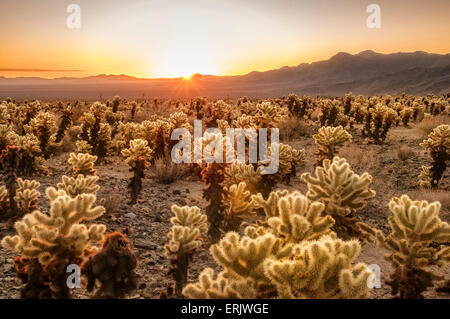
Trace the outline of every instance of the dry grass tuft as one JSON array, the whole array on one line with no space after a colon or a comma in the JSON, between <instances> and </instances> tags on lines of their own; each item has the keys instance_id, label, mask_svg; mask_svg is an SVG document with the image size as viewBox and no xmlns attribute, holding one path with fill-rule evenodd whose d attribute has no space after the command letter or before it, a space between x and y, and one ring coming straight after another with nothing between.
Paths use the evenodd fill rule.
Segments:
<instances>
[{"instance_id":1,"label":"dry grass tuft","mask_svg":"<svg viewBox=\"0 0 450 319\"><path fill-rule=\"evenodd\" d=\"M351 167L356 173L361 174L367 172L373 176L375 172L377 167L379 164L377 155L373 149L367 149L363 150L359 147L354 145L348 145L339 150L338 156L346 158Z\"/></svg>"},{"instance_id":2,"label":"dry grass tuft","mask_svg":"<svg viewBox=\"0 0 450 319\"><path fill-rule=\"evenodd\" d=\"M180 166L176 164L169 158L160 157L156 159L153 165L154 174L156 181L162 184L169 184L174 182L178 180L181 174Z\"/></svg>"},{"instance_id":3,"label":"dry grass tuft","mask_svg":"<svg viewBox=\"0 0 450 319\"><path fill-rule=\"evenodd\" d=\"M105 208L106 212L105 216L111 216L115 214L118 210L119 206L120 207L124 200L124 198L116 193L114 193L111 191L107 191L102 197L99 201L99 204L103 206Z\"/></svg>"},{"instance_id":4,"label":"dry grass tuft","mask_svg":"<svg viewBox=\"0 0 450 319\"><path fill-rule=\"evenodd\" d=\"M449 124L449 120L448 116L444 115L440 115L436 116L433 116L429 118L425 119L416 125L416 130L420 136L420 137L425 138L433 131L433 129L442 124Z\"/></svg>"},{"instance_id":5,"label":"dry grass tuft","mask_svg":"<svg viewBox=\"0 0 450 319\"><path fill-rule=\"evenodd\" d=\"M311 128L306 121L295 116L287 118L280 127L280 137L282 141L290 141L297 138L311 135L312 131Z\"/></svg>"},{"instance_id":6,"label":"dry grass tuft","mask_svg":"<svg viewBox=\"0 0 450 319\"><path fill-rule=\"evenodd\" d=\"M406 160L410 157L412 153L412 149L408 145L404 144L400 146L397 151L397 156L401 161L405 161Z\"/></svg>"}]
</instances>

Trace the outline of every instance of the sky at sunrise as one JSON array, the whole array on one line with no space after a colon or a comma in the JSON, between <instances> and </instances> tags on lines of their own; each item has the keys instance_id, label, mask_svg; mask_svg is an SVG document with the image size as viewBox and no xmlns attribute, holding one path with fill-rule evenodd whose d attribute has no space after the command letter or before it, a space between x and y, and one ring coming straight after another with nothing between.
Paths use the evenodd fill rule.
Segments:
<instances>
[{"instance_id":1,"label":"sky at sunrise","mask_svg":"<svg viewBox=\"0 0 450 319\"><path fill-rule=\"evenodd\" d=\"M314 0L90 0L0 0L0 76L13 77L29 76L54 77L72 76L79 77L101 74L125 74L138 77L187 77L194 73L222 75L233 75L244 74L255 70L262 71L326 59L341 51L355 53L369 49L383 53L421 51L437 53L450 53L450 24L448 16L450 9L450 1L446 0ZM365 11L370 3L378 4L381 9L381 29L367 28L366 19L370 14ZM71 14L66 12L67 6L73 3L81 7L81 28L69 29L66 24L67 17Z\"/></svg>"}]
</instances>

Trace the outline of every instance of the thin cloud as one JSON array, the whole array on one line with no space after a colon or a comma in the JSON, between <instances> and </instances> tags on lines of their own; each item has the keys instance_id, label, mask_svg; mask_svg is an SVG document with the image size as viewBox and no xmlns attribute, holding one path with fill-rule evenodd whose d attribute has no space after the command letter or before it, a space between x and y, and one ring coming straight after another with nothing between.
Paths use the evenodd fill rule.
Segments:
<instances>
[{"instance_id":1,"label":"thin cloud","mask_svg":"<svg viewBox=\"0 0 450 319\"><path fill-rule=\"evenodd\" d=\"M6 68L0 68L0 72L81 72L84 70L67 70L61 69L57 70L53 69L24 69Z\"/></svg>"}]
</instances>

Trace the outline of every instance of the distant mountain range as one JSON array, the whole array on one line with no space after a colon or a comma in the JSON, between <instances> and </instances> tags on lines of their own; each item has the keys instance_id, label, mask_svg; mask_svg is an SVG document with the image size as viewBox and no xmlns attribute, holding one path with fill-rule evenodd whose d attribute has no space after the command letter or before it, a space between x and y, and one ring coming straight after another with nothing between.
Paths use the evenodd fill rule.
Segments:
<instances>
[{"instance_id":1,"label":"distant mountain range","mask_svg":"<svg viewBox=\"0 0 450 319\"><path fill-rule=\"evenodd\" d=\"M101 75L82 78L68 78L46 79L33 77L11 78L0 77L0 98L31 99L97 99L101 97L107 98L117 95L126 98L149 97L165 97L184 98L202 96L221 98L246 96L255 97L275 97L289 94L331 96L343 95L351 91L355 94L373 95L388 94L399 94L404 92L408 94L423 95L430 93L439 94L450 92L450 54L441 55L424 52L382 54L367 50L354 55L342 52L335 55L328 60L310 63L304 63L294 67L283 67L279 69L262 72L253 72L240 76L218 76L194 74L188 82L184 78L168 79L148 79L136 78L125 75Z\"/></svg>"}]
</instances>

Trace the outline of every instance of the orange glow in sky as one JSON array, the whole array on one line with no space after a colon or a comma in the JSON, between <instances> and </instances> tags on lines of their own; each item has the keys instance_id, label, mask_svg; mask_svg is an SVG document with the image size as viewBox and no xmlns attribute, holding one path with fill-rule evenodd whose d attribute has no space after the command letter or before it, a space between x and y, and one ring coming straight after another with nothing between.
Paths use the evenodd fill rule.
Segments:
<instances>
[{"instance_id":1,"label":"orange glow in sky","mask_svg":"<svg viewBox=\"0 0 450 319\"><path fill-rule=\"evenodd\" d=\"M447 15L450 10L450 2L446 0L378 0L381 10L382 29L368 29L366 23L368 1L352 0L213 0L127 0L80 0L74 1L81 6L81 29L69 30L66 25L67 14L66 7L70 2L55 0L0 0L2 16L0 20L0 76L12 77L35 76L50 78L68 76L80 77L101 74L125 74L138 77L190 77L193 73L224 75L237 75L255 71L261 71L326 59L341 51L356 53L369 49L383 53L414 51L420 50L436 53L450 53L450 23Z\"/></svg>"}]
</instances>

